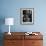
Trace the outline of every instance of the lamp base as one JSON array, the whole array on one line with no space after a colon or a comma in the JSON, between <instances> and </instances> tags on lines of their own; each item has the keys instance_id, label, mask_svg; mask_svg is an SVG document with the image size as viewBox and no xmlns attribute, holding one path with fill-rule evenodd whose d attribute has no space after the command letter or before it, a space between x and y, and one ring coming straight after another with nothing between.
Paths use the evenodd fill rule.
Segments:
<instances>
[{"instance_id":1,"label":"lamp base","mask_svg":"<svg viewBox=\"0 0 46 46\"><path fill-rule=\"evenodd\" d=\"M12 33L8 32L9 35L12 35L10 34Z\"/></svg>"}]
</instances>

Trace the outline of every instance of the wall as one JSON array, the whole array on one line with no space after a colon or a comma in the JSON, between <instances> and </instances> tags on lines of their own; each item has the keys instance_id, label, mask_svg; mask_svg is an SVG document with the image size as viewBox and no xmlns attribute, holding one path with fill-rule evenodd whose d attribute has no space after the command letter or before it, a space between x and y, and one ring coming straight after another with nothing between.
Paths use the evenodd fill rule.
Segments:
<instances>
[{"instance_id":1,"label":"wall","mask_svg":"<svg viewBox=\"0 0 46 46\"><path fill-rule=\"evenodd\" d=\"M0 5L1 3L0 8L0 18L2 19L8 17L13 17L15 19L15 23L14 26L11 27L11 32L28 32L26 31L32 32L30 31L34 32L39 31L43 33L44 37L44 38L46 41L45 37L46 39L46 0L0 0ZM20 8L34 8L34 24L32 25L24 25L20 24ZM8 25L7 27L4 23L2 24L1 22L0 26L1 24L0 28L0 32L6 32L7 31L8 33ZM44 46L46 43L44 40Z\"/></svg>"},{"instance_id":2,"label":"wall","mask_svg":"<svg viewBox=\"0 0 46 46\"><path fill-rule=\"evenodd\" d=\"M15 23L14 26L13 25L11 29L12 31L41 31L42 32L43 30L46 31L46 28L45 28L46 26L45 25L46 25L46 21L45 20L46 20L46 7L45 6L46 5L46 1L45 0L27 0L27 1L26 0L19 0L19 1L18 0L1 0L1 14L0 17L2 17L2 18L5 17L6 18L6 17L13 17L15 19ZM22 25L20 24L20 8L34 8L34 24L33 25ZM8 28L6 25L3 25L1 30L2 30L2 32L5 32ZM13 28L15 28L13 29ZM18 30L18 29L20 29ZM7 27L7 28L6 28ZM44 29L45 29L45 30Z\"/></svg>"}]
</instances>

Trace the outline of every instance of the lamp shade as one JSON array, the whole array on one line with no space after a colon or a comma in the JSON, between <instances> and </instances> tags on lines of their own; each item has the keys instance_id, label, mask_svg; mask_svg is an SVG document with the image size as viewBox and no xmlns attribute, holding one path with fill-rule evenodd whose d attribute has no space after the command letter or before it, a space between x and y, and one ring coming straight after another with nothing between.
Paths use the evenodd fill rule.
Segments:
<instances>
[{"instance_id":1,"label":"lamp shade","mask_svg":"<svg viewBox=\"0 0 46 46\"><path fill-rule=\"evenodd\" d=\"M14 18L5 18L5 25L13 25L14 23Z\"/></svg>"}]
</instances>

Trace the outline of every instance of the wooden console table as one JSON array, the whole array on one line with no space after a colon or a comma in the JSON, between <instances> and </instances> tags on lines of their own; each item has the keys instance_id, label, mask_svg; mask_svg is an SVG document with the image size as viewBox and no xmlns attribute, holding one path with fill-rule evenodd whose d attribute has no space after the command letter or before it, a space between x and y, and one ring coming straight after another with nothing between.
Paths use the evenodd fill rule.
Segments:
<instances>
[{"instance_id":1,"label":"wooden console table","mask_svg":"<svg viewBox=\"0 0 46 46\"><path fill-rule=\"evenodd\" d=\"M11 32L11 35L8 35L6 31L4 34L4 46L43 46L43 35L39 32L35 32L36 33L39 35L25 35L26 32ZM34 32L33 32L33 33L34 33Z\"/></svg>"}]
</instances>

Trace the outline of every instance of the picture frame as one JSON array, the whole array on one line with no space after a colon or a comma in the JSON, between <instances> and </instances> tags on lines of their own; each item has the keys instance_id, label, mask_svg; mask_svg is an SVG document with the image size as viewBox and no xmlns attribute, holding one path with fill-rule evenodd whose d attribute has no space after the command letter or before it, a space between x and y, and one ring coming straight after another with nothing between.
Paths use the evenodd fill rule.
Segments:
<instances>
[{"instance_id":1,"label":"picture frame","mask_svg":"<svg viewBox=\"0 0 46 46\"><path fill-rule=\"evenodd\" d=\"M23 24L33 24L34 22L34 8L20 8L20 23Z\"/></svg>"}]
</instances>

